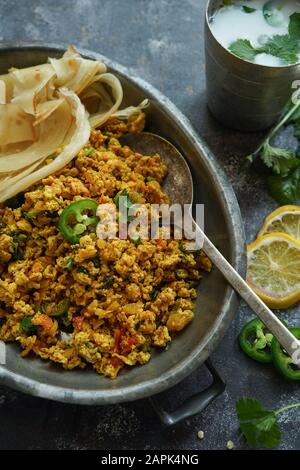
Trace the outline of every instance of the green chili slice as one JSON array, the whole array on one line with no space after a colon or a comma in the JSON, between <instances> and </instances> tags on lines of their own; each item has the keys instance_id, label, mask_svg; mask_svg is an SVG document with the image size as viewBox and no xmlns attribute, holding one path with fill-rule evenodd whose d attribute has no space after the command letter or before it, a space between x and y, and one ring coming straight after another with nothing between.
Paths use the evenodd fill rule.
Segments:
<instances>
[{"instance_id":1,"label":"green chili slice","mask_svg":"<svg viewBox=\"0 0 300 470\"><path fill-rule=\"evenodd\" d=\"M48 314L49 316L54 317L60 317L67 313L70 306L70 299L67 298L62 301L58 303L58 305L53 308Z\"/></svg>"},{"instance_id":2,"label":"green chili slice","mask_svg":"<svg viewBox=\"0 0 300 470\"><path fill-rule=\"evenodd\" d=\"M299 365L294 364L292 359L282 347L275 337L272 342L271 349L273 361L274 365L284 378L294 381L300 381L300 370ZM300 340L300 328L289 328L296 338Z\"/></svg>"},{"instance_id":3,"label":"green chili slice","mask_svg":"<svg viewBox=\"0 0 300 470\"><path fill-rule=\"evenodd\" d=\"M89 228L96 227L99 219L96 215L96 212L99 204L96 201L88 199L84 199L75 202L66 207L63 211L60 217L59 222L59 229L63 236L69 241L73 244L78 244L81 237L87 232Z\"/></svg>"},{"instance_id":4,"label":"green chili slice","mask_svg":"<svg viewBox=\"0 0 300 470\"><path fill-rule=\"evenodd\" d=\"M262 363L272 363L271 344L273 339L273 335L269 333L265 325L258 319L254 319L245 325L241 331L239 337L239 343L241 348L246 355L255 360Z\"/></svg>"}]
</instances>

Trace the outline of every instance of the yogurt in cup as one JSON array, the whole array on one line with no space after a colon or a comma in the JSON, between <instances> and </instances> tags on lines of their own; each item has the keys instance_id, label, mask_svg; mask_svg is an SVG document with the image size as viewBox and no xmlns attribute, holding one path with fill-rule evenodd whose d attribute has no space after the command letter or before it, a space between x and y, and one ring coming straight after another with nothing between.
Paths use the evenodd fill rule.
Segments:
<instances>
[{"instance_id":1,"label":"yogurt in cup","mask_svg":"<svg viewBox=\"0 0 300 470\"><path fill-rule=\"evenodd\" d=\"M258 131L271 126L281 114L284 107L294 91L293 87L300 76L300 1L283 0L236 0L209 0L207 6L205 36L207 87L208 106L216 118L224 124L235 129L246 131Z\"/></svg>"}]
</instances>

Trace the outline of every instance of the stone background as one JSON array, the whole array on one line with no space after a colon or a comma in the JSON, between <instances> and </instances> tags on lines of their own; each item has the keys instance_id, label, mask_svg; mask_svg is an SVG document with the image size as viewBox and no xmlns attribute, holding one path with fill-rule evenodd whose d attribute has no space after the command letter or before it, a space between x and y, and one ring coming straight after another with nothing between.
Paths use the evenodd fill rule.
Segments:
<instances>
[{"instance_id":1,"label":"stone background","mask_svg":"<svg viewBox=\"0 0 300 470\"><path fill-rule=\"evenodd\" d=\"M254 173L239 171L241 158L255 148L261 136L256 134L246 135L228 130L217 124L207 110L205 100L205 70L203 46L205 0L0 0L0 40L41 40L45 42L70 43L99 52L128 67L162 91L188 116L199 133L209 144L228 175L237 194L245 224L248 241L252 240L265 215L277 205L267 195L263 180ZM242 305L230 330L211 358L227 383L226 392L201 414L171 429L163 429L147 400L114 406L90 408L60 404L23 395L0 387L0 449L191 449L224 449L231 438L239 449L247 447L239 436L235 408L235 401L243 396L257 398L270 408L278 408L283 404L295 402L299 394L298 385L286 383L268 366L258 365L244 357L237 345L236 338L243 324L253 316L247 307ZM281 449L300 449L300 413L291 412L280 419L283 433ZM171 392L164 394L170 404L197 391L205 383L206 374L203 367ZM296 309L281 316L295 322L298 314ZM200 442L195 434L199 430L205 431L205 438Z\"/></svg>"}]
</instances>

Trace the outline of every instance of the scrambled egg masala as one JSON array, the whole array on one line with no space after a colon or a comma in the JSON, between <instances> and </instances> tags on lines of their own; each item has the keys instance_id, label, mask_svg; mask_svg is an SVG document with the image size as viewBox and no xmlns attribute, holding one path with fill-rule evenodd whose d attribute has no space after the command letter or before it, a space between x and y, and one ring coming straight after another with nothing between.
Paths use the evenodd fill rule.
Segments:
<instances>
[{"instance_id":1,"label":"scrambled egg masala","mask_svg":"<svg viewBox=\"0 0 300 470\"><path fill-rule=\"evenodd\" d=\"M195 288L201 277L201 270L211 271L211 263L203 252L189 254L178 240L126 240L118 239L102 240L92 231L83 234L75 244L66 239L59 229L59 221L62 211L72 203L90 198L100 204L115 202L118 194L125 190L132 201L140 203L167 203L168 199L161 186L168 170L158 156L145 156L135 153L127 147L122 147L118 140L125 132L138 132L143 131L145 116L141 113L124 122L112 117L100 130L92 132L89 143L63 170L44 179L40 183L0 207L0 339L6 342L19 342L23 357L33 354L61 365L64 369L83 368L90 364L98 373L114 379L123 367L146 363L150 360L152 347L165 348L175 335L187 326L193 319L193 300L196 296Z\"/></svg>"}]
</instances>

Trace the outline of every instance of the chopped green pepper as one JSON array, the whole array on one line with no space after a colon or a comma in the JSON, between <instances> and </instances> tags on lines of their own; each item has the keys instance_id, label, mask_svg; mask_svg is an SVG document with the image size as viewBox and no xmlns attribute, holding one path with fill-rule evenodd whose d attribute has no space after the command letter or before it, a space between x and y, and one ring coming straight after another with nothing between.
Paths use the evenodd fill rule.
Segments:
<instances>
[{"instance_id":1,"label":"chopped green pepper","mask_svg":"<svg viewBox=\"0 0 300 470\"><path fill-rule=\"evenodd\" d=\"M186 279L188 278L188 274L187 270L183 269L177 269L176 271L176 275L178 279Z\"/></svg>"},{"instance_id":2,"label":"chopped green pepper","mask_svg":"<svg viewBox=\"0 0 300 470\"><path fill-rule=\"evenodd\" d=\"M21 332L26 333L30 335L36 334L38 330L38 327L34 325L32 325L32 320L34 316L25 316L27 317L23 317L20 323L20 328Z\"/></svg>"},{"instance_id":3,"label":"chopped green pepper","mask_svg":"<svg viewBox=\"0 0 300 470\"><path fill-rule=\"evenodd\" d=\"M60 217L59 222L59 229L63 236L69 241L73 244L78 244L81 236L87 231L89 227L95 227L98 222L98 217L96 216L96 212L99 204L96 201L88 199L84 199L75 202L66 207L63 211Z\"/></svg>"},{"instance_id":4,"label":"chopped green pepper","mask_svg":"<svg viewBox=\"0 0 300 470\"><path fill-rule=\"evenodd\" d=\"M66 314L70 306L70 300L67 298L62 301L54 308L48 313L49 316L54 317L60 317L65 314Z\"/></svg>"},{"instance_id":5,"label":"chopped green pepper","mask_svg":"<svg viewBox=\"0 0 300 470\"><path fill-rule=\"evenodd\" d=\"M36 218L39 214L39 212L37 211L27 211L29 212L24 212L23 215L25 219L31 221L31 220Z\"/></svg>"},{"instance_id":6,"label":"chopped green pepper","mask_svg":"<svg viewBox=\"0 0 300 470\"><path fill-rule=\"evenodd\" d=\"M293 364L292 359L286 352L282 347L276 338L273 338L271 349L273 361L274 365L284 378L294 381L300 381L300 368ZM290 330L294 335L298 339L300 339L300 328L290 328Z\"/></svg>"},{"instance_id":7,"label":"chopped green pepper","mask_svg":"<svg viewBox=\"0 0 300 470\"><path fill-rule=\"evenodd\" d=\"M113 278L109 276L105 276L103 282L103 286L106 288L108 288L112 286L114 282L114 279Z\"/></svg>"},{"instance_id":8,"label":"chopped green pepper","mask_svg":"<svg viewBox=\"0 0 300 470\"><path fill-rule=\"evenodd\" d=\"M258 319L254 319L245 325L241 331L239 337L239 343L241 348L246 355L255 360L262 363L272 363L271 344L274 335L269 333L264 324Z\"/></svg>"},{"instance_id":9,"label":"chopped green pepper","mask_svg":"<svg viewBox=\"0 0 300 470\"><path fill-rule=\"evenodd\" d=\"M66 259L65 265L65 269L69 270L70 271L72 270L75 264L74 260L72 260L74 259L70 257Z\"/></svg>"}]
</instances>

